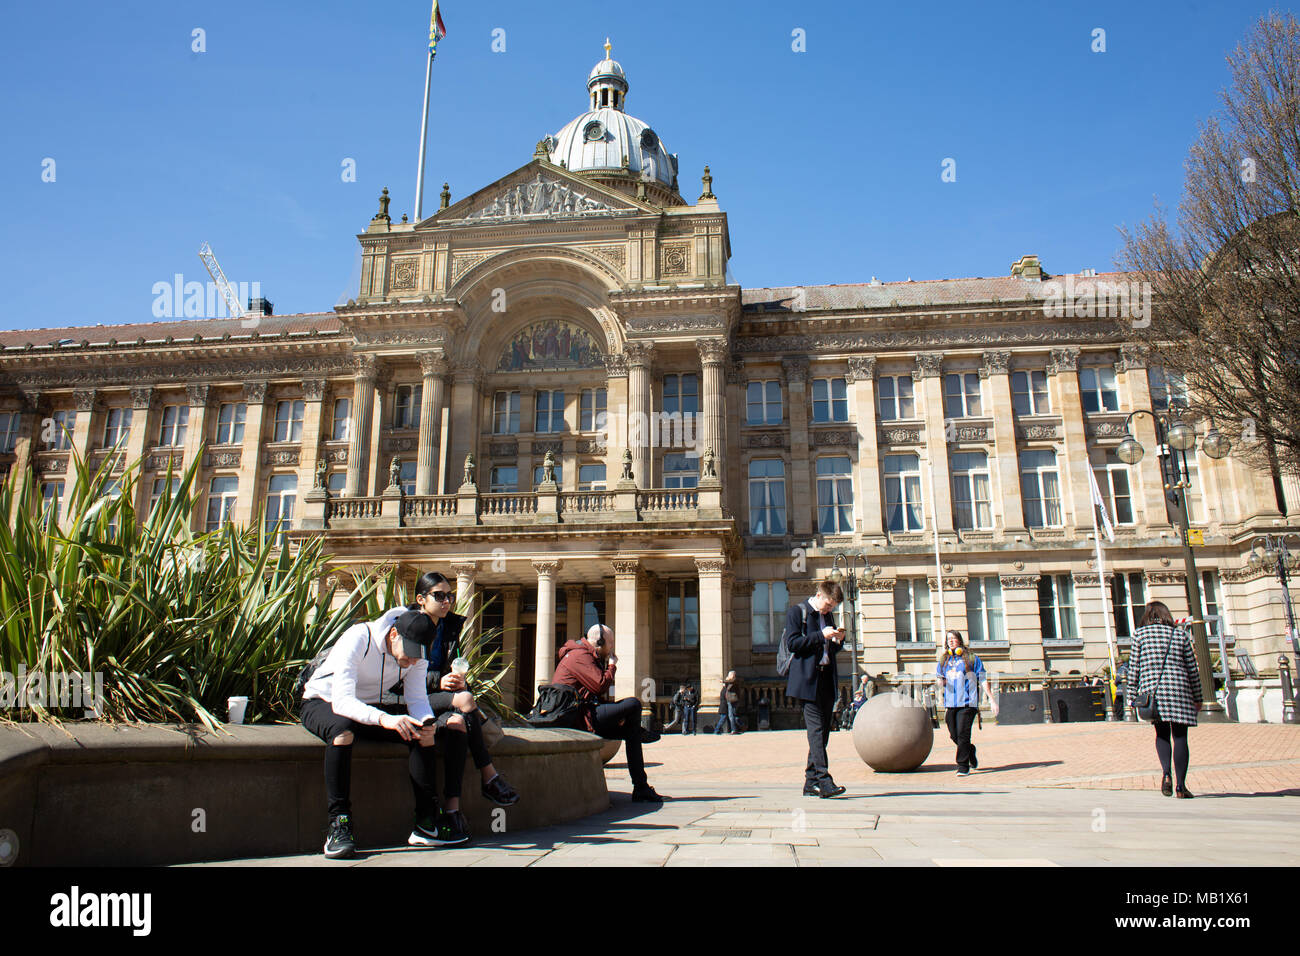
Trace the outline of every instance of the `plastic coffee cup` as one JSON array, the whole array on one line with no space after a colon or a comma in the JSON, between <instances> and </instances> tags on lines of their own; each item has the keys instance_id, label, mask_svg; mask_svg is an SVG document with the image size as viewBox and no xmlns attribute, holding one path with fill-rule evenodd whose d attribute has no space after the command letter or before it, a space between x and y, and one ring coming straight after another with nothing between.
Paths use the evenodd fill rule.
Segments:
<instances>
[{"instance_id":1,"label":"plastic coffee cup","mask_svg":"<svg viewBox=\"0 0 1300 956\"><path fill-rule=\"evenodd\" d=\"M451 672L459 676L463 676L468 672L470 665L468 661L462 657L458 657L452 661Z\"/></svg>"},{"instance_id":2,"label":"plastic coffee cup","mask_svg":"<svg viewBox=\"0 0 1300 956\"><path fill-rule=\"evenodd\" d=\"M248 696L233 696L228 698L228 722L234 724L243 724L249 701Z\"/></svg>"}]
</instances>

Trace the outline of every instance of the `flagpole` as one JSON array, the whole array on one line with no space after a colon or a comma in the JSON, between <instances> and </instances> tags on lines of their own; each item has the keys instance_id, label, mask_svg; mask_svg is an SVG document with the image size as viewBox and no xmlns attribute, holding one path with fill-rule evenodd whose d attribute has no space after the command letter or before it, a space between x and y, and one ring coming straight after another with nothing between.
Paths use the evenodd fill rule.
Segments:
<instances>
[{"instance_id":1,"label":"flagpole","mask_svg":"<svg viewBox=\"0 0 1300 956\"><path fill-rule=\"evenodd\" d=\"M424 94L416 190L415 195L414 220L417 224L422 218L422 197L427 140L427 133L431 80L431 69L437 49L430 48L426 68L426 82Z\"/></svg>"}]
</instances>

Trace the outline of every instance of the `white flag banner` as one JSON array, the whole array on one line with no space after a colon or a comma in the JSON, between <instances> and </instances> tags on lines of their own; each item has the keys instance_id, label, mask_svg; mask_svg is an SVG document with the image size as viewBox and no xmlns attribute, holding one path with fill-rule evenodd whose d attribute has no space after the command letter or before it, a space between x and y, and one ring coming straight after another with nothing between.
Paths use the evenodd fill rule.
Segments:
<instances>
[{"instance_id":1,"label":"white flag banner","mask_svg":"<svg viewBox=\"0 0 1300 956\"><path fill-rule=\"evenodd\" d=\"M1092 468L1087 467L1093 503L1099 509L1104 530L1109 541L1114 542L1115 538L1113 527Z\"/></svg>"}]
</instances>

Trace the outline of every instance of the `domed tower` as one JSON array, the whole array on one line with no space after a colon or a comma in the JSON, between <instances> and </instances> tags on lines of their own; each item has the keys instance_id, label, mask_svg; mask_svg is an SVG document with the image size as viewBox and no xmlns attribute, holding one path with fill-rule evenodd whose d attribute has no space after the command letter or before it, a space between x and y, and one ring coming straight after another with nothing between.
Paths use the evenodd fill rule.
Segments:
<instances>
[{"instance_id":1,"label":"domed tower","mask_svg":"<svg viewBox=\"0 0 1300 956\"><path fill-rule=\"evenodd\" d=\"M590 72L587 83L590 109L569 122L556 134L547 138L551 161L585 177L660 206L685 205L677 186L678 157L668 152L657 134L646 122L625 113L625 101L629 87L624 67L610 57L611 45L607 37L604 57Z\"/></svg>"}]
</instances>

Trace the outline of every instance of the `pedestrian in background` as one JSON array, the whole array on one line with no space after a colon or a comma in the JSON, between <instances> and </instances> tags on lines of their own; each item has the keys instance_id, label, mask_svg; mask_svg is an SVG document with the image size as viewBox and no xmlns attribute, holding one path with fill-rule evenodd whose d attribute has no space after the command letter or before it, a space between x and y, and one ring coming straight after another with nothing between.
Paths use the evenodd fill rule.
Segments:
<instances>
[{"instance_id":1,"label":"pedestrian in background","mask_svg":"<svg viewBox=\"0 0 1300 956\"><path fill-rule=\"evenodd\" d=\"M1186 629L1176 628L1168 606L1154 600L1148 604L1133 638L1127 667L1126 700L1134 706L1142 692L1151 691L1155 702L1155 719L1156 751L1162 770L1161 792L1168 797L1175 792L1171 772L1171 757L1177 784L1176 791L1178 798L1193 798L1186 786L1186 775L1189 763L1187 728L1197 724L1197 714L1203 698L1198 668Z\"/></svg>"},{"instance_id":2,"label":"pedestrian in background","mask_svg":"<svg viewBox=\"0 0 1300 956\"><path fill-rule=\"evenodd\" d=\"M803 713L808 739L808 750L803 795L830 798L841 796L846 788L835 783L829 771L826 747L830 736L832 709L838 693L837 655L842 649L845 631L836 625L833 613L844 598L840 584L827 580L820 583L815 593L809 599L793 604L788 608L782 638L792 655L787 678L786 695L803 702Z\"/></svg>"},{"instance_id":3,"label":"pedestrian in background","mask_svg":"<svg viewBox=\"0 0 1300 956\"><path fill-rule=\"evenodd\" d=\"M673 703L680 721L682 735L696 734L696 714L698 707L698 696L689 682L682 685L673 697Z\"/></svg>"},{"instance_id":4,"label":"pedestrian in background","mask_svg":"<svg viewBox=\"0 0 1300 956\"><path fill-rule=\"evenodd\" d=\"M993 713L997 715L997 701L989 691L987 673L981 660L969 650L968 643L960 631L950 630L946 635L944 648L940 653L936 675L943 689L946 722L950 736L956 746L957 773L965 776L978 767L976 748L971 742L971 731L979 711L981 684L984 692L988 693Z\"/></svg>"},{"instance_id":5,"label":"pedestrian in background","mask_svg":"<svg viewBox=\"0 0 1300 956\"><path fill-rule=\"evenodd\" d=\"M740 701L738 689L739 683L735 670L733 670L728 672L721 689L718 719L714 729L715 734L721 733L724 723L728 725L730 734L740 734L736 713L736 706Z\"/></svg>"}]
</instances>

